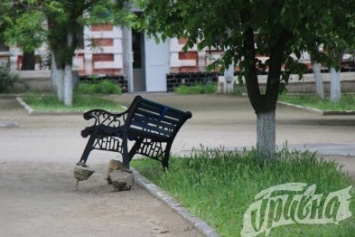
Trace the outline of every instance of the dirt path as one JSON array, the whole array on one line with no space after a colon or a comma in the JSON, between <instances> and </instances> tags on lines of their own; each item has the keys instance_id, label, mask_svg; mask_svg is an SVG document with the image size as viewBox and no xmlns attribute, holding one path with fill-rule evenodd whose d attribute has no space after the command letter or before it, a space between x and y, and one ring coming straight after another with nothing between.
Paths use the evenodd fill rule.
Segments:
<instances>
[{"instance_id":1,"label":"dirt path","mask_svg":"<svg viewBox=\"0 0 355 237\"><path fill-rule=\"evenodd\" d=\"M84 127L84 122L81 116L28 116L14 99L0 99L0 122L8 121L17 123L19 127L11 128L0 128L0 236L6 237L75 236L95 237L100 236L151 236L178 237L203 236L194 227L166 205L143 189L135 184L129 192L114 192L112 187L108 185L105 179L107 163L115 154L99 154L97 159L92 159L91 167L96 171L88 181L80 182L78 191L76 191L76 181L73 177L74 164L79 158L86 141L80 137L80 130Z\"/></svg>"},{"instance_id":2,"label":"dirt path","mask_svg":"<svg viewBox=\"0 0 355 237\"><path fill-rule=\"evenodd\" d=\"M92 166L97 172L86 182L80 182L79 191L75 191L75 183L72 173L72 166L65 164L38 162L0 162L0 169L0 236L27 236L133 236L187 236L202 236L193 227L160 201L156 199L145 190L136 185L129 192L114 192L112 187L104 181L106 165L98 165Z\"/></svg>"}]
</instances>

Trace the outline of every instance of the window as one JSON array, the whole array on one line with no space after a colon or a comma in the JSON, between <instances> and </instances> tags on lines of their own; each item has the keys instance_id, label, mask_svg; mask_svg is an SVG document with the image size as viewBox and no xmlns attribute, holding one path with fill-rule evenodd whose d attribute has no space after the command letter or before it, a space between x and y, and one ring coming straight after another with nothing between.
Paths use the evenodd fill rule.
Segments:
<instances>
[{"instance_id":1,"label":"window","mask_svg":"<svg viewBox=\"0 0 355 237\"><path fill-rule=\"evenodd\" d=\"M0 52L8 52L9 50L9 49L4 43L1 39L0 42Z\"/></svg>"}]
</instances>

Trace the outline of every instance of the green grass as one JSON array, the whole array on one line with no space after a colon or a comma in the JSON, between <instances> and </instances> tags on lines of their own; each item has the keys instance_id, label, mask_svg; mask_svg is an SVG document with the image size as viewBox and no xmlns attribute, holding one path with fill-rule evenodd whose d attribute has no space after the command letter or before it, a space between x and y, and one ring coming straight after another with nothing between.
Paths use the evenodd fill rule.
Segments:
<instances>
[{"instance_id":1,"label":"green grass","mask_svg":"<svg viewBox=\"0 0 355 237\"><path fill-rule=\"evenodd\" d=\"M332 111L340 111L349 110L351 111L355 110L355 95L353 94L342 94L342 96L339 102L330 102L329 98L320 99L316 95L302 94L296 94L292 95L288 94L285 94L280 96L279 101L285 102L302 106L316 108L321 110Z\"/></svg>"},{"instance_id":2,"label":"green grass","mask_svg":"<svg viewBox=\"0 0 355 237\"><path fill-rule=\"evenodd\" d=\"M116 102L112 100L96 96L74 95L73 100L73 106L69 107L65 106L63 102L59 101L57 97L53 95L30 95L23 98L24 102L29 105L32 109L42 111L53 111L57 110L66 111L86 111L92 109L99 108L114 111L123 111L123 107Z\"/></svg>"},{"instance_id":3,"label":"green grass","mask_svg":"<svg viewBox=\"0 0 355 237\"><path fill-rule=\"evenodd\" d=\"M219 149L211 150L201 149L187 158L170 158L170 171L164 172L156 161L145 159L132 161L132 166L138 170L143 175L166 191L180 202L182 206L214 227L221 236L239 236L242 229L244 214L249 206L254 202L255 195L261 191L272 186L292 182L300 182L317 185L316 193L326 196L331 192L345 188L354 183L351 179L339 171L336 163L323 161L317 158L314 153L304 152L291 152L285 149L278 154L278 160L264 162L257 159L255 151L242 153L224 151ZM314 225L296 224L280 226L272 229L269 236L303 236L322 236L326 237L343 236L355 236L355 218L351 217L338 224ZM352 189L351 210L355 215L354 189ZM266 236L263 234L257 236Z\"/></svg>"},{"instance_id":4,"label":"green grass","mask_svg":"<svg viewBox=\"0 0 355 237\"><path fill-rule=\"evenodd\" d=\"M183 95L192 94L211 94L216 93L217 89L217 84L215 83L208 83L206 84L197 84L193 86L191 86L181 85L175 88L174 91L175 93Z\"/></svg>"},{"instance_id":5,"label":"green grass","mask_svg":"<svg viewBox=\"0 0 355 237\"><path fill-rule=\"evenodd\" d=\"M77 94L78 93L85 94L122 94L122 88L116 83L112 81L108 80L96 81L95 80L91 83L84 82L80 82L76 89Z\"/></svg>"}]
</instances>

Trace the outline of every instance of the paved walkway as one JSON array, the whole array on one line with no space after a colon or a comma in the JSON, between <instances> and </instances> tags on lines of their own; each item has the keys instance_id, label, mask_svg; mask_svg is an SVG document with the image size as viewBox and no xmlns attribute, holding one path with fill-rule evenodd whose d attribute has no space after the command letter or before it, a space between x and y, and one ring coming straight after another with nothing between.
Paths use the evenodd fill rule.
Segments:
<instances>
[{"instance_id":1,"label":"paved walkway","mask_svg":"<svg viewBox=\"0 0 355 237\"><path fill-rule=\"evenodd\" d=\"M80 236L197 236L201 235L189 224L139 186L134 186L131 192L113 193L103 181L106 165L110 159L117 159L117 154L107 152L93 151L88 161L90 166L98 170L92 178L80 184L80 192L75 192L75 181L72 176L72 168L79 159L86 143L85 139L81 138L80 131L89 124L79 115L61 115L29 116L14 98L0 98L0 181L0 236L44 236L48 234L52 236L68 236L74 234ZM247 98L218 95L202 95L180 96L172 94L143 94L148 98L193 112L193 118L186 123L177 136L172 149L174 153L187 154L194 148L202 146L209 147L224 147L225 149L248 148L255 146L256 136L256 118ZM343 169L355 178L355 116L325 116L280 105L277 110L277 143L281 148L285 143L292 149L308 149L326 155L328 159L334 159L344 165ZM120 103L128 106L135 95L131 94L113 97ZM22 228L16 228L20 221Z\"/></svg>"}]
</instances>

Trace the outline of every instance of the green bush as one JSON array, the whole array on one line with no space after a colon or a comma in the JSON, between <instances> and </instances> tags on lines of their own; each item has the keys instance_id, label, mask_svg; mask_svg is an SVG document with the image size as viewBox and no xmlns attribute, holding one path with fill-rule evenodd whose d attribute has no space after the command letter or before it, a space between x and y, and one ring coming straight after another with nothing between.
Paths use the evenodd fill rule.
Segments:
<instances>
[{"instance_id":1,"label":"green bush","mask_svg":"<svg viewBox=\"0 0 355 237\"><path fill-rule=\"evenodd\" d=\"M238 83L238 85L234 87L233 94L233 95L240 96L247 93L246 87L243 85L239 85Z\"/></svg>"},{"instance_id":2,"label":"green bush","mask_svg":"<svg viewBox=\"0 0 355 237\"><path fill-rule=\"evenodd\" d=\"M174 92L178 94L211 94L216 93L217 89L217 84L215 83L208 83L206 84L198 84L191 86L182 85L175 88L174 87Z\"/></svg>"},{"instance_id":3,"label":"green bush","mask_svg":"<svg viewBox=\"0 0 355 237\"><path fill-rule=\"evenodd\" d=\"M122 90L120 86L114 82L113 82L109 80L104 80L100 81L94 81L93 83L81 82L79 84L76 90L76 92L84 94L122 94Z\"/></svg>"},{"instance_id":4,"label":"green bush","mask_svg":"<svg viewBox=\"0 0 355 237\"><path fill-rule=\"evenodd\" d=\"M16 83L19 83L20 81L19 76L13 73L12 74L8 66L4 65L0 65L0 93L8 93L14 91Z\"/></svg>"}]
</instances>

